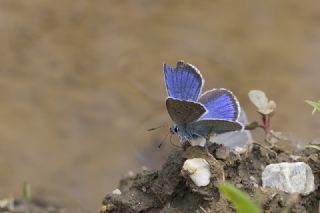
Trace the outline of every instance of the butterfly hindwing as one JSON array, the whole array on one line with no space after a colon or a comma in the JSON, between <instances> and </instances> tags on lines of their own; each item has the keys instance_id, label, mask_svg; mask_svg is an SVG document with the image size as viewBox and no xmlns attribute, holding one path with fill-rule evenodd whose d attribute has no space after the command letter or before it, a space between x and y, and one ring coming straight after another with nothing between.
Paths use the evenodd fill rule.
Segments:
<instances>
[{"instance_id":1,"label":"butterfly hindwing","mask_svg":"<svg viewBox=\"0 0 320 213\"><path fill-rule=\"evenodd\" d=\"M167 87L168 96L176 99L193 101L197 101L202 88L203 80L201 75L197 68L190 64L186 63L182 61L178 61L176 67L177 68L172 68L168 65L164 63L164 71L166 87Z\"/></svg>"},{"instance_id":2,"label":"butterfly hindwing","mask_svg":"<svg viewBox=\"0 0 320 213\"><path fill-rule=\"evenodd\" d=\"M205 119L220 119L232 121L236 121L238 119L240 112L240 108L239 103L237 99L232 93L231 91L224 89L215 89L208 91L201 95L198 101L204 105L208 112L201 117L200 120Z\"/></svg>"},{"instance_id":3,"label":"butterfly hindwing","mask_svg":"<svg viewBox=\"0 0 320 213\"><path fill-rule=\"evenodd\" d=\"M169 97L166 101L166 104L168 112L173 121L177 124L186 124L194 121L200 118L206 111L202 104L194 102L183 100L174 99Z\"/></svg>"},{"instance_id":4,"label":"butterfly hindwing","mask_svg":"<svg viewBox=\"0 0 320 213\"><path fill-rule=\"evenodd\" d=\"M240 123L236 121L222 120L199 120L190 124L189 123L190 127L194 133L195 134L199 136L206 137L213 133L219 134L231 131L236 131L241 130L243 129L243 125Z\"/></svg>"}]
</instances>

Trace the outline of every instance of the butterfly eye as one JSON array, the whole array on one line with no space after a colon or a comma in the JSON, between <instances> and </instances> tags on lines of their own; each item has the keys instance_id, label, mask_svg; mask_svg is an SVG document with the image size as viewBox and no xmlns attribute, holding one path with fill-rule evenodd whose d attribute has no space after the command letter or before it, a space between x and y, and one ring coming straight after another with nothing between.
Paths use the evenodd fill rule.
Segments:
<instances>
[{"instance_id":1,"label":"butterfly eye","mask_svg":"<svg viewBox=\"0 0 320 213\"><path fill-rule=\"evenodd\" d=\"M174 134L178 133L178 127L174 125L175 126L170 127L170 131L173 135Z\"/></svg>"}]
</instances>

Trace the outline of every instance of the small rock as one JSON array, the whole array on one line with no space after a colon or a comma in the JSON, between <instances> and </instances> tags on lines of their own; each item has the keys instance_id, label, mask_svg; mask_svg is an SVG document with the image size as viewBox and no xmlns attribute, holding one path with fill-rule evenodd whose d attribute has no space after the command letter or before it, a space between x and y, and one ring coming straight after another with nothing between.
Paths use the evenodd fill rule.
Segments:
<instances>
[{"instance_id":1,"label":"small rock","mask_svg":"<svg viewBox=\"0 0 320 213\"><path fill-rule=\"evenodd\" d=\"M200 187L201 186L207 186L210 182L210 176L211 176L209 163L205 160L201 158L192 158L194 159L189 159L185 161L182 170L182 174L185 174L189 176L196 186Z\"/></svg>"},{"instance_id":2,"label":"small rock","mask_svg":"<svg viewBox=\"0 0 320 213\"><path fill-rule=\"evenodd\" d=\"M250 176L249 179L255 183L257 183L257 181L255 177L254 176Z\"/></svg>"},{"instance_id":3,"label":"small rock","mask_svg":"<svg viewBox=\"0 0 320 213\"><path fill-rule=\"evenodd\" d=\"M223 146L221 147L219 147L215 152L215 156L216 158L221 160L225 160L229 157L230 151L227 147Z\"/></svg>"},{"instance_id":4,"label":"small rock","mask_svg":"<svg viewBox=\"0 0 320 213\"><path fill-rule=\"evenodd\" d=\"M108 206L105 205L101 206L100 211L100 213L103 213L107 212L107 207Z\"/></svg>"},{"instance_id":5,"label":"small rock","mask_svg":"<svg viewBox=\"0 0 320 213\"><path fill-rule=\"evenodd\" d=\"M238 188L242 188L244 186L240 183L237 183L236 186Z\"/></svg>"},{"instance_id":6,"label":"small rock","mask_svg":"<svg viewBox=\"0 0 320 213\"><path fill-rule=\"evenodd\" d=\"M0 200L0 213L2 208L2 210L5 209L6 209L10 211L13 211L15 207L14 206L14 199L12 198L8 198L10 199L6 199Z\"/></svg>"},{"instance_id":7,"label":"small rock","mask_svg":"<svg viewBox=\"0 0 320 213\"><path fill-rule=\"evenodd\" d=\"M112 194L115 195L121 195L121 191L118 189L116 189L112 191Z\"/></svg>"},{"instance_id":8,"label":"small rock","mask_svg":"<svg viewBox=\"0 0 320 213\"><path fill-rule=\"evenodd\" d=\"M147 171L148 169L148 167L147 166L143 166L141 167L142 171Z\"/></svg>"},{"instance_id":9,"label":"small rock","mask_svg":"<svg viewBox=\"0 0 320 213\"><path fill-rule=\"evenodd\" d=\"M204 147L206 143L206 139L201 137L200 137L190 140L190 142L192 146L199 146Z\"/></svg>"},{"instance_id":10,"label":"small rock","mask_svg":"<svg viewBox=\"0 0 320 213\"><path fill-rule=\"evenodd\" d=\"M102 205L100 209L100 213L105 213L109 212L113 210L115 206L113 204L109 203L105 205Z\"/></svg>"},{"instance_id":11,"label":"small rock","mask_svg":"<svg viewBox=\"0 0 320 213\"><path fill-rule=\"evenodd\" d=\"M294 155L290 155L290 158L294 160L298 160L302 157L300 156Z\"/></svg>"},{"instance_id":12,"label":"small rock","mask_svg":"<svg viewBox=\"0 0 320 213\"><path fill-rule=\"evenodd\" d=\"M303 162L290 163L284 162L285 163L272 164L268 165L265 169L262 174L262 183L263 187L269 187L284 191L288 193L299 193L305 195L309 194L315 190L314 177L311 169L308 165Z\"/></svg>"},{"instance_id":13,"label":"small rock","mask_svg":"<svg viewBox=\"0 0 320 213\"><path fill-rule=\"evenodd\" d=\"M143 192L146 192L147 190L145 186L141 186L143 187L141 188Z\"/></svg>"},{"instance_id":14,"label":"small rock","mask_svg":"<svg viewBox=\"0 0 320 213\"><path fill-rule=\"evenodd\" d=\"M134 172L130 170L128 173L128 176L132 178L133 176L134 178L135 173Z\"/></svg>"},{"instance_id":15,"label":"small rock","mask_svg":"<svg viewBox=\"0 0 320 213\"><path fill-rule=\"evenodd\" d=\"M239 147L235 147L234 149L235 153L241 153L239 154L245 153L246 149L244 148Z\"/></svg>"}]
</instances>

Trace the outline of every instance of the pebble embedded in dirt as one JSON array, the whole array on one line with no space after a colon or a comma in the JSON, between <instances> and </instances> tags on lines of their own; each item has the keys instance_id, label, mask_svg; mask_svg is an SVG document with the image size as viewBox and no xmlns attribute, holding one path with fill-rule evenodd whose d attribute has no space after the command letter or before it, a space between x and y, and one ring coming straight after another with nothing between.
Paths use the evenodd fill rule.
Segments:
<instances>
[{"instance_id":1,"label":"pebble embedded in dirt","mask_svg":"<svg viewBox=\"0 0 320 213\"><path fill-rule=\"evenodd\" d=\"M268 165L265 169L262 174L262 183L263 187L268 187L278 189L290 193L300 193L304 195L308 195L315 190L314 180L314 176L310 167L306 163L302 162L296 162L292 163L282 162L284 163L272 164Z\"/></svg>"},{"instance_id":2,"label":"pebble embedded in dirt","mask_svg":"<svg viewBox=\"0 0 320 213\"><path fill-rule=\"evenodd\" d=\"M235 212L234 208L220 193L218 189L219 183L225 180L232 183L237 186L242 190L247 192L250 196L254 197L257 189L261 187L262 183L261 175L263 170L267 165L282 162L287 159L290 163L294 161L290 156L293 153L288 153L276 147L269 149L256 144L252 144L247 152L241 154L231 152L225 157L218 159L214 157L219 149L224 149L222 144L210 144L208 148L209 154L201 147L188 147L186 151L180 150L172 152L161 169L157 171L150 170L139 173L132 177L128 177L120 181L120 185L121 195L107 195L103 201L101 213L111 212L115 213L120 212L144 212L148 213L157 212L204 212L218 212L222 213ZM319 206L320 191L316 190L307 196L297 196L293 203L291 195L281 191L272 189L263 189L263 211L276 213L282 211L285 206L289 206L292 212L318 212ZM181 170L185 161L194 158L203 158L210 166L210 183L206 186L198 187L190 178L186 178L181 174ZM308 164L312 170L316 171L320 170L320 162L318 153L307 154L302 152L293 154L300 157L299 160ZM319 188L320 177L320 173L314 173L315 188Z\"/></svg>"},{"instance_id":3,"label":"pebble embedded in dirt","mask_svg":"<svg viewBox=\"0 0 320 213\"><path fill-rule=\"evenodd\" d=\"M210 182L210 178L211 174L210 171L210 167L209 163L205 160L201 158L192 158L194 159L189 159L184 162L183 167L181 171L182 174L187 177L190 177L194 184L199 187L203 186L207 186Z\"/></svg>"},{"instance_id":4,"label":"pebble embedded in dirt","mask_svg":"<svg viewBox=\"0 0 320 213\"><path fill-rule=\"evenodd\" d=\"M121 191L118 189L116 189L112 191L112 194L115 195L121 195Z\"/></svg>"},{"instance_id":5,"label":"pebble embedded in dirt","mask_svg":"<svg viewBox=\"0 0 320 213\"><path fill-rule=\"evenodd\" d=\"M216 149L215 154L214 156L219 160L226 160L228 157L230 153L230 149L226 148L228 147L222 146L220 148Z\"/></svg>"}]
</instances>

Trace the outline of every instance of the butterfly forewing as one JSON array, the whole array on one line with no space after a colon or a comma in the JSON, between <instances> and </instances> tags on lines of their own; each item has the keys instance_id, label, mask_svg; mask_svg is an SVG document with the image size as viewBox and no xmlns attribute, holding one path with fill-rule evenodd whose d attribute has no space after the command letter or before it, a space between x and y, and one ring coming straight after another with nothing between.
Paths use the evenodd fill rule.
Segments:
<instances>
[{"instance_id":1,"label":"butterfly forewing","mask_svg":"<svg viewBox=\"0 0 320 213\"><path fill-rule=\"evenodd\" d=\"M186 124L194 121L200 118L206 111L202 104L189 101L175 99L171 98L167 98L166 102L166 106L169 114L173 121L177 124Z\"/></svg>"},{"instance_id":2,"label":"butterfly forewing","mask_svg":"<svg viewBox=\"0 0 320 213\"><path fill-rule=\"evenodd\" d=\"M185 63L182 61L178 61L176 68L172 68L168 65L164 63L164 70L166 87L167 87L168 96L176 99L185 100L196 101L198 98L202 88L203 80L201 75L197 68L190 64Z\"/></svg>"}]
</instances>

